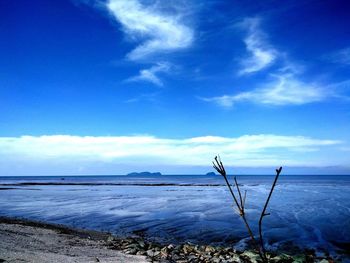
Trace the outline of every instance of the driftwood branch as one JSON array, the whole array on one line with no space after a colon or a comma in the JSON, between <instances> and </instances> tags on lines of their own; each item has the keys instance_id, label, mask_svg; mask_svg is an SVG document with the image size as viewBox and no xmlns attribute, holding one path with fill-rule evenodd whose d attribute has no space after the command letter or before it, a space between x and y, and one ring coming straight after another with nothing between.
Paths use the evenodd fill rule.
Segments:
<instances>
[{"instance_id":1,"label":"driftwood branch","mask_svg":"<svg viewBox=\"0 0 350 263\"><path fill-rule=\"evenodd\" d=\"M213 166L219 174L223 176L232 196L233 199L238 209L239 214L241 217L245 225L249 235L253 243L258 249L258 250L260 254L260 250L255 238L252 232L248 222L245 216L244 209L244 204L246 193L243 200L242 197L236 178L235 179L235 185L239 194L239 196L240 202L238 202L237 198L233 191L231 186L228 180L226 172L219 156L215 156L213 163Z\"/></svg>"},{"instance_id":2,"label":"driftwood branch","mask_svg":"<svg viewBox=\"0 0 350 263\"><path fill-rule=\"evenodd\" d=\"M244 223L254 246L256 247L259 253L260 257L263 262L268 262L268 259L266 255L266 251L264 246L262 232L262 220L264 216L270 215L270 213L266 213L266 210L271 197L273 191L279 176L283 168L276 169L276 176L271 189L268 197L266 201L260 217L259 224L259 232L260 244L258 245L252 232L248 222L245 215L245 210L244 212L245 207L246 195L247 191L244 191L244 195L243 197L238 183L236 177L234 177L235 186L238 193L238 199L236 196L228 180L225 168L224 167L219 156L214 157L213 165L214 169L221 175L223 176L228 187L235 204L237 206L238 212Z\"/></svg>"},{"instance_id":3,"label":"driftwood branch","mask_svg":"<svg viewBox=\"0 0 350 263\"><path fill-rule=\"evenodd\" d=\"M259 222L259 233L260 245L261 251L265 258L265 262L266 260L266 251L264 245L262 233L262 221L264 217L270 215L270 213L266 213L266 210L268 205L274 189L277 182L279 176L282 170L282 167L278 168L280 169L276 169L276 175L272 186L270 192L266 201L260 217Z\"/></svg>"}]
</instances>

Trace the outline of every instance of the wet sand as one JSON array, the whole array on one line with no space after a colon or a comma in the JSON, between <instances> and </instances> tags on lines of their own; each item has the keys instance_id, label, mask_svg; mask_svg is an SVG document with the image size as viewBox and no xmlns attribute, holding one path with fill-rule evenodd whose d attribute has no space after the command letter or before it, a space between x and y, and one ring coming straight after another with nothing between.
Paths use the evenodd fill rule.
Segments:
<instances>
[{"instance_id":1,"label":"wet sand","mask_svg":"<svg viewBox=\"0 0 350 263\"><path fill-rule=\"evenodd\" d=\"M145 256L129 255L123 253L119 251L108 248L107 244L109 236L108 234L94 231L76 230L62 226L8 218L0 218L0 262L58 262L111 262L140 263L147 262Z\"/></svg>"}]
</instances>

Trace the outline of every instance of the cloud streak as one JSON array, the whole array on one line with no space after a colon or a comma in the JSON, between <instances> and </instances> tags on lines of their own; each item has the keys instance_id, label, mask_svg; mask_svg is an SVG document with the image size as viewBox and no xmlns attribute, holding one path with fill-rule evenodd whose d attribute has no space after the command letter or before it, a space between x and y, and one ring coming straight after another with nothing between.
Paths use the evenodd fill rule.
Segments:
<instances>
[{"instance_id":1,"label":"cloud streak","mask_svg":"<svg viewBox=\"0 0 350 263\"><path fill-rule=\"evenodd\" d=\"M260 18L247 18L237 26L247 31L247 35L244 39L245 46L250 55L249 57L245 57L241 62L242 67L237 74L244 75L254 73L262 70L272 65L277 58L278 52L267 43L265 34L260 28Z\"/></svg>"},{"instance_id":2,"label":"cloud streak","mask_svg":"<svg viewBox=\"0 0 350 263\"><path fill-rule=\"evenodd\" d=\"M163 86L163 82L161 80L157 75L159 73L168 73L171 68L171 64L164 62L160 63L158 63L148 69L144 69L140 70L139 75L130 78L126 81L136 81L136 82L140 81L144 81L152 83L158 86Z\"/></svg>"},{"instance_id":3,"label":"cloud streak","mask_svg":"<svg viewBox=\"0 0 350 263\"><path fill-rule=\"evenodd\" d=\"M283 106L290 105L300 105L318 102L326 100L330 98L336 98L349 99L345 96L341 95L341 91L347 83L346 82L329 84L322 84L314 82L307 82L301 79L303 71L303 67L294 63L291 63L286 54L270 46L266 41L267 36L260 28L260 18L247 18L237 25L247 31L247 36L244 40L247 49L251 56L242 61L243 68L237 74L244 75L260 71L278 61L278 67L272 71L270 70L267 75L269 78L266 83L256 85L247 91L240 92L235 94L225 94L220 96L206 97L197 97L205 102L211 102L226 108L230 108L236 104L246 102L263 105ZM343 63L346 63L346 56L349 51L345 49L341 51Z\"/></svg>"},{"instance_id":4,"label":"cloud streak","mask_svg":"<svg viewBox=\"0 0 350 263\"><path fill-rule=\"evenodd\" d=\"M350 47L346 47L348 48L341 49L325 56L323 57L326 59L334 63L340 64L346 66L350 66Z\"/></svg>"},{"instance_id":5,"label":"cloud streak","mask_svg":"<svg viewBox=\"0 0 350 263\"><path fill-rule=\"evenodd\" d=\"M301 81L295 78L294 74L281 74L279 75L274 75L273 80L259 88L253 90L232 95L226 95L209 98L201 98L202 100L216 103L223 107L232 107L235 103L244 102L249 102L259 104L279 106L292 105L299 105L321 101L332 95L331 90L328 89L320 85L307 83Z\"/></svg>"},{"instance_id":6,"label":"cloud streak","mask_svg":"<svg viewBox=\"0 0 350 263\"><path fill-rule=\"evenodd\" d=\"M179 13L172 15L163 13L158 9L156 4L147 6L142 5L138 0L109 0L107 3L107 8L113 16L122 26L124 32L133 40L142 42L137 47L127 54L128 59L135 61L147 58L155 54L162 53L171 52L189 47L193 41L194 36L192 29L182 23L182 17Z\"/></svg>"}]
</instances>

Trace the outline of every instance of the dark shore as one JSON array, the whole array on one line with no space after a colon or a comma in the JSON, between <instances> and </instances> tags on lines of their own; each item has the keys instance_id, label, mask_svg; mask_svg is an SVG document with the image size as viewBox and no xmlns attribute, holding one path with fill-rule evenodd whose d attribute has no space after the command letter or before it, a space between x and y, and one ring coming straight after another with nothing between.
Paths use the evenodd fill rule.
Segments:
<instances>
[{"instance_id":1,"label":"dark shore","mask_svg":"<svg viewBox=\"0 0 350 263\"><path fill-rule=\"evenodd\" d=\"M187 243L174 245L175 244L159 244L150 242L140 237L135 236L125 238L117 237L107 233L97 231L76 229L60 225L22 219L5 217L0 217L0 262L131 262L177 262L181 263L192 262L211 262L215 263L224 262L240 262L245 263L256 262L260 262L258 254L251 250L241 251L237 251L229 247L216 247L208 245L199 245ZM294 255L289 255L284 253L274 254L270 254L270 262L320 262L324 263L331 262L341 262L325 257L318 257L311 251Z\"/></svg>"}]
</instances>

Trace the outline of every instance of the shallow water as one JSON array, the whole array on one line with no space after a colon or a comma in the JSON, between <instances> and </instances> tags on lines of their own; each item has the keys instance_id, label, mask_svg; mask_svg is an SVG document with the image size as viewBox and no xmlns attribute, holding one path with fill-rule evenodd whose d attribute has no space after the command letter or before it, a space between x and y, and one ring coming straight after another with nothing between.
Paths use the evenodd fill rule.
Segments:
<instances>
[{"instance_id":1,"label":"shallow water","mask_svg":"<svg viewBox=\"0 0 350 263\"><path fill-rule=\"evenodd\" d=\"M0 201L0 215L16 216L65 224L70 226L108 231L121 235L127 235L134 232L156 241L175 242L191 241L196 243L233 244L240 246L248 238L242 222L234 210L232 200L221 176L196 176L192 175L170 176L129 176L41 177L0 177ZM291 243L304 248L314 248L320 251L326 250L333 254L341 254L341 248L349 247L350 239L350 176L281 176L272 197L268 210L272 214L264 218L264 234L270 250ZM255 233L257 233L257 221L273 180L274 176L237 176L243 190L247 190L246 213Z\"/></svg>"}]
</instances>

